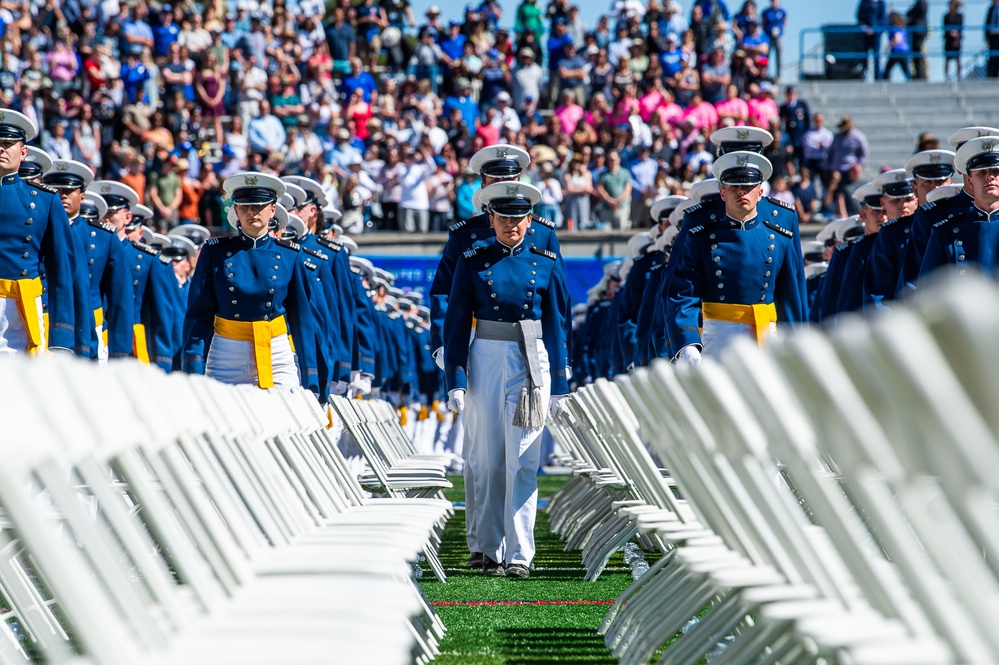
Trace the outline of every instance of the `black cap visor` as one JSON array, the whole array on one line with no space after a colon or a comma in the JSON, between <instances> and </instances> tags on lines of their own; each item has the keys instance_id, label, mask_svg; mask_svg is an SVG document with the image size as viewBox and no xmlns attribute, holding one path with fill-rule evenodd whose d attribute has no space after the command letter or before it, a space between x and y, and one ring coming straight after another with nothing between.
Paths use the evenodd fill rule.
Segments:
<instances>
[{"instance_id":1,"label":"black cap visor","mask_svg":"<svg viewBox=\"0 0 999 665\"><path fill-rule=\"evenodd\" d=\"M762 174L758 169L750 167L736 167L725 170L721 175L719 179L721 183L727 185L750 186L760 185L763 180Z\"/></svg>"},{"instance_id":2,"label":"black cap visor","mask_svg":"<svg viewBox=\"0 0 999 665\"><path fill-rule=\"evenodd\" d=\"M24 161L21 164L18 170L19 177L25 180L32 180L38 178L43 175L44 171L40 165L34 162Z\"/></svg>"},{"instance_id":3,"label":"black cap visor","mask_svg":"<svg viewBox=\"0 0 999 665\"><path fill-rule=\"evenodd\" d=\"M883 187L882 191L882 195L889 198L894 198L903 199L908 198L914 195L914 192L911 181L901 181L903 182L892 183Z\"/></svg>"},{"instance_id":4,"label":"black cap visor","mask_svg":"<svg viewBox=\"0 0 999 665\"><path fill-rule=\"evenodd\" d=\"M992 168L999 167L999 153L993 152L988 152L975 155L967 160L967 172Z\"/></svg>"},{"instance_id":5,"label":"black cap visor","mask_svg":"<svg viewBox=\"0 0 999 665\"><path fill-rule=\"evenodd\" d=\"M273 189L261 187L242 187L233 191L232 196L234 203L238 205L266 205L277 201L277 194Z\"/></svg>"},{"instance_id":6,"label":"black cap visor","mask_svg":"<svg viewBox=\"0 0 999 665\"><path fill-rule=\"evenodd\" d=\"M519 163L514 160L506 159L488 161L483 164L480 170L481 175L496 178L508 178L522 175L523 169Z\"/></svg>"},{"instance_id":7,"label":"black cap visor","mask_svg":"<svg viewBox=\"0 0 999 665\"><path fill-rule=\"evenodd\" d=\"M718 156L738 151L745 151L762 154L764 150L764 146L762 142L756 141L722 141L718 148Z\"/></svg>"},{"instance_id":8,"label":"black cap visor","mask_svg":"<svg viewBox=\"0 0 999 665\"><path fill-rule=\"evenodd\" d=\"M881 199L881 194L875 194L864 197L863 202L867 207L878 210L882 210Z\"/></svg>"},{"instance_id":9,"label":"black cap visor","mask_svg":"<svg viewBox=\"0 0 999 665\"><path fill-rule=\"evenodd\" d=\"M0 141L26 141L26 134L23 128L10 124L0 124Z\"/></svg>"},{"instance_id":10,"label":"black cap visor","mask_svg":"<svg viewBox=\"0 0 999 665\"><path fill-rule=\"evenodd\" d=\"M953 176L955 169L950 164L927 164L917 166L913 168L913 175L925 180L941 180L949 178Z\"/></svg>"},{"instance_id":11,"label":"black cap visor","mask_svg":"<svg viewBox=\"0 0 999 665\"><path fill-rule=\"evenodd\" d=\"M75 174L65 173L54 173L46 175L43 179L43 183L49 186L59 189L83 189L85 185L84 180ZM24 163L21 168L23 168L27 163Z\"/></svg>"},{"instance_id":12,"label":"black cap visor","mask_svg":"<svg viewBox=\"0 0 999 665\"><path fill-rule=\"evenodd\" d=\"M523 217L532 213L533 206L527 199L516 197L502 197L492 199L489 203L489 207L492 214L507 217Z\"/></svg>"}]
</instances>

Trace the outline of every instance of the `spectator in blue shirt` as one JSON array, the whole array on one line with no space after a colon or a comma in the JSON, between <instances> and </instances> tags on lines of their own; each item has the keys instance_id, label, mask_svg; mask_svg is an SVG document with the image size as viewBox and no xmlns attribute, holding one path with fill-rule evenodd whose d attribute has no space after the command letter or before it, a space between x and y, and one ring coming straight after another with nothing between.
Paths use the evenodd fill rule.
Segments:
<instances>
[{"instance_id":1,"label":"spectator in blue shirt","mask_svg":"<svg viewBox=\"0 0 999 665\"><path fill-rule=\"evenodd\" d=\"M888 18L890 24L888 33L889 39L890 54L884 72L884 80L890 80L891 73L896 65L900 67L906 80L911 80L910 60L911 52L905 20L900 13L892 11Z\"/></svg>"},{"instance_id":2,"label":"spectator in blue shirt","mask_svg":"<svg viewBox=\"0 0 999 665\"><path fill-rule=\"evenodd\" d=\"M460 32L461 28L461 22L457 20L451 20L449 24L449 32L447 36L439 42L440 47L443 53L448 56L451 60L456 61L460 60L464 54L464 46L468 38Z\"/></svg>"},{"instance_id":3,"label":"spectator in blue shirt","mask_svg":"<svg viewBox=\"0 0 999 665\"><path fill-rule=\"evenodd\" d=\"M243 35L243 31L239 29L236 22L236 18L234 14L228 14L225 18L224 28L221 37L222 43L231 50L237 47Z\"/></svg>"},{"instance_id":4,"label":"spectator in blue shirt","mask_svg":"<svg viewBox=\"0 0 999 665\"><path fill-rule=\"evenodd\" d=\"M672 83L676 75L683 68L684 54L677 45L677 36L672 33L666 34L667 49L659 56L663 74L663 79L668 83Z\"/></svg>"},{"instance_id":5,"label":"spectator in blue shirt","mask_svg":"<svg viewBox=\"0 0 999 665\"><path fill-rule=\"evenodd\" d=\"M565 58L565 46L571 42L571 37L568 36L564 20L556 19L552 27L552 32L547 41L548 61L550 71L555 72L559 62Z\"/></svg>"},{"instance_id":6,"label":"spectator in blue shirt","mask_svg":"<svg viewBox=\"0 0 999 665\"><path fill-rule=\"evenodd\" d=\"M712 19L712 14L717 11L718 17L727 21L730 17L728 8L723 0L698 0L693 4L701 8L702 14L705 19Z\"/></svg>"},{"instance_id":7,"label":"spectator in blue shirt","mask_svg":"<svg viewBox=\"0 0 999 665\"><path fill-rule=\"evenodd\" d=\"M767 37L760 29L758 22L754 20L750 20L747 24L747 31L742 40L741 46L750 56L754 57L761 66L765 66L768 61L769 55L769 41Z\"/></svg>"},{"instance_id":8,"label":"spectator in blue shirt","mask_svg":"<svg viewBox=\"0 0 999 665\"><path fill-rule=\"evenodd\" d=\"M152 29L153 37L154 41L153 54L158 57L163 57L167 55L169 46L177 41L179 35L180 29L173 20L172 6L168 5L164 5L160 13L160 20Z\"/></svg>"},{"instance_id":9,"label":"spectator in blue shirt","mask_svg":"<svg viewBox=\"0 0 999 665\"><path fill-rule=\"evenodd\" d=\"M131 104L136 104L144 101L144 86L150 75L146 67L141 61L142 45L136 44L129 47L126 61L121 65L120 77L123 84L126 103Z\"/></svg>"},{"instance_id":10,"label":"spectator in blue shirt","mask_svg":"<svg viewBox=\"0 0 999 665\"><path fill-rule=\"evenodd\" d=\"M575 45L570 42L564 46L564 57L558 64L558 78L560 89L559 94L566 90L575 90L576 98L581 100L586 99L584 87L587 74L587 61L577 53Z\"/></svg>"},{"instance_id":11,"label":"spectator in blue shirt","mask_svg":"<svg viewBox=\"0 0 999 665\"><path fill-rule=\"evenodd\" d=\"M462 173L462 179L456 190L456 218L460 220L465 220L470 218L477 214L472 202L473 194L481 188L481 182L476 171L467 166Z\"/></svg>"},{"instance_id":12,"label":"spectator in blue shirt","mask_svg":"<svg viewBox=\"0 0 999 665\"><path fill-rule=\"evenodd\" d=\"M371 74L363 69L363 65L360 57L352 57L349 61L351 71L350 75L343 78L340 86L340 90L345 100L349 100L350 96L354 90L360 88L364 94L364 102L371 104L371 93L377 90L377 83Z\"/></svg>"},{"instance_id":13,"label":"spectator in blue shirt","mask_svg":"<svg viewBox=\"0 0 999 665\"><path fill-rule=\"evenodd\" d=\"M470 83L467 79L462 77L455 80L455 94L447 97L444 102L443 109L443 117L451 117L452 110L459 110L462 118L471 133L478 126L479 110L478 106L474 100L469 96L470 88Z\"/></svg>"},{"instance_id":14,"label":"spectator in blue shirt","mask_svg":"<svg viewBox=\"0 0 999 665\"><path fill-rule=\"evenodd\" d=\"M762 17L763 31L769 39L771 52L770 59L775 64L776 70L776 78L779 79L781 74L781 44L786 22L787 14L780 6L780 0L771 0L771 6L763 12Z\"/></svg>"},{"instance_id":15,"label":"spectator in blue shirt","mask_svg":"<svg viewBox=\"0 0 999 665\"><path fill-rule=\"evenodd\" d=\"M147 10L144 3L137 3L129 12L129 18L122 23L120 48L126 52L130 45L138 45L151 49L155 47L152 27L146 22Z\"/></svg>"},{"instance_id":16,"label":"spectator in blue shirt","mask_svg":"<svg viewBox=\"0 0 999 665\"><path fill-rule=\"evenodd\" d=\"M325 30L326 37L333 63L333 70L342 74L350 71L349 59L354 56L356 47L356 33L349 23L345 21L345 13L343 8L339 6L334 9L332 21Z\"/></svg>"},{"instance_id":17,"label":"spectator in blue shirt","mask_svg":"<svg viewBox=\"0 0 999 665\"><path fill-rule=\"evenodd\" d=\"M874 78L879 81L882 77L880 65L880 51L881 37L887 24L887 12L885 0L860 0L857 11L857 22L863 29L866 35L866 50L872 52L874 64Z\"/></svg>"},{"instance_id":18,"label":"spectator in blue shirt","mask_svg":"<svg viewBox=\"0 0 999 665\"><path fill-rule=\"evenodd\" d=\"M355 8L357 32L361 39L358 49L362 57L370 63L372 70L376 64L377 57L381 49L381 41L380 36L381 30L389 25L386 10L372 0L365 0L362 4Z\"/></svg>"}]
</instances>

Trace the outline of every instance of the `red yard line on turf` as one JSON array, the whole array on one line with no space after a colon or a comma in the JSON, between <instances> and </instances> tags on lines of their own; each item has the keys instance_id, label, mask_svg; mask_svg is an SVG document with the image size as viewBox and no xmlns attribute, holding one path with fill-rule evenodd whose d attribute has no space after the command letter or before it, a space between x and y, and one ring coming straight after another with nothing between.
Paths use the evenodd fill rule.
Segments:
<instances>
[{"instance_id":1,"label":"red yard line on turf","mask_svg":"<svg viewBox=\"0 0 999 665\"><path fill-rule=\"evenodd\" d=\"M509 606L530 605L534 606L549 605L610 605L614 603L614 600L539 600L537 601L433 601L430 605L437 606Z\"/></svg>"}]
</instances>

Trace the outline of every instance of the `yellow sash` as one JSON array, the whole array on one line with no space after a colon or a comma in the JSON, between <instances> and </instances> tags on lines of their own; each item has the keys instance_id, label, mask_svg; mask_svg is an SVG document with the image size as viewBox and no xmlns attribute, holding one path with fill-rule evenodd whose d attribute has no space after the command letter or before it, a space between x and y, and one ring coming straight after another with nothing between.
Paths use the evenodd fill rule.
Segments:
<instances>
[{"instance_id":1,"label":"yellow sash","mask_svg":"<svg viewBox=\"0 0 999 665\"><path fill-rule=\"evenodd\" d=\"M133 324L133 346L132 355L142 363L147 365L150 363L145 328L142 323Z\"/></svg>"},{"instance_id":2,"label":"yellow sash","mask_svg":"<svg viewBox=\"0 0 999 665\"><path fill-rule=\"evenodd\" d=\"M40 326L38 314L40 309L38 299L42 294L42 285L40 277L32 279L12 280L0 279L0 297L16 300L18 309L28 335L28 343L26 351L30 354L34 354L44 350L44 331Z\"/></svg>"},{"instance_id":3,"label":"yellow sash","mask_svg":"<svg viewBox=\"0 0 999 665\"><path fill-rule=\"evenodd\" d=\"M248 341L253 343L254 355L258 376L258 386L264 389L274 387L272 363L271 339L288 333L286 321L284 315L270 321L261 321L245 322L224 319L216 316L214 322L215 333L225 338L240 341Z\"/></svg>"},{"instance_id":4,"label":"yellow sash","mask_svg":"<svg viewBox=\"0 0 999 665\"><path fill-rule=\"evenodd\" d=\"M776 309L774 303L747 305L706 302L701 305L704 320L717 320L745 324L753 326L757 341L761 346L770 332L770 324L777 321Z\"/></svg>"},{"instance_id":5,"label":"yellow sash","mask_svg":"<svg viewBox=\"0 0 999 665\"><path fill-rule=\"evenodd\" d=\"M104 347L108 347L108 331L103 327L104 323L104 317L103 308L98 308L94 310L95 329L101 329L101 333Z\"/></svg>"}]
</instances>

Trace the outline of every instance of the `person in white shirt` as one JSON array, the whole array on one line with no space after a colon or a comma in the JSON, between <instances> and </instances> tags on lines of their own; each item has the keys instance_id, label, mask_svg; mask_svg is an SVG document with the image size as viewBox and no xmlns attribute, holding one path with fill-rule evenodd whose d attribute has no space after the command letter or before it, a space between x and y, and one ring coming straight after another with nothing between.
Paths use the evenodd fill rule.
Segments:
<instances>
[{"instance_id":1,"label":"person in white shirt","mask_svg":"<svg viewBox=\"0 0 999 665\"><path fill-rule=\"evenodd\" d=\"M400 213L402 231L428 233L430 219L429 212L430 208L429 193L427 186L427 178L436 171L436 166L427 148L421 145L414 150L407 150L405 160L405 169L401 182Z\"/></svg>"},{"instance_id":2,"label":"person in white shirt","mask_svg":"<svg viewBox=\"0 0 999 665\"><path fill-rule=\"evenodd\" d=\"M497 114L496 119L499 126L504 130L518 132L522 129L522 124L518 114L511 105L512 98L510 94L504 90L498 93L495 99Z\"/></svg>"}]
</instances>

